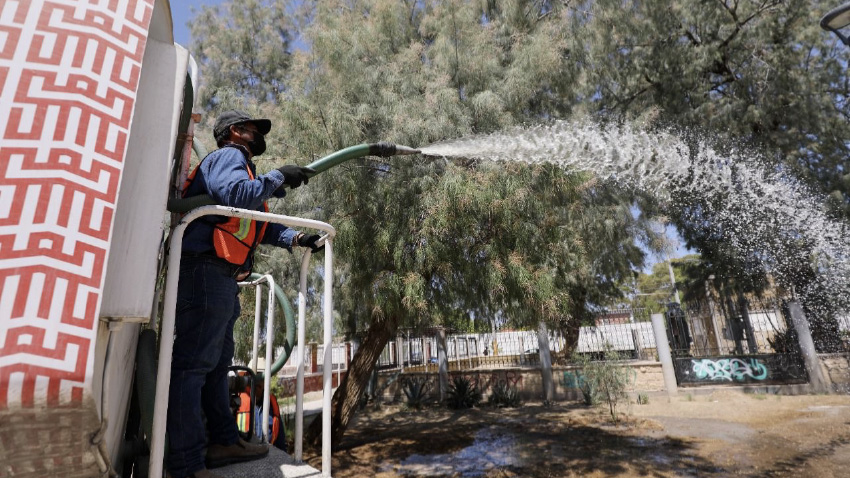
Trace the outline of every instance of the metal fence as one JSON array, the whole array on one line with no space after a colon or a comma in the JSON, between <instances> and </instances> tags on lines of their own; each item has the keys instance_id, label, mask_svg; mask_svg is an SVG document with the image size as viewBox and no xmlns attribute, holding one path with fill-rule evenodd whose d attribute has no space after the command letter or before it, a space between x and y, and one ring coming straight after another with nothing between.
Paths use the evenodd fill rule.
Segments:
<instances>
[{"instance_id":1,"label":"metal fence","mask_svg":"<svg viewBox=\"0 0 850 478\"><path fill-rule=\"evenodd\" d=\"M451 371L465 368L532 365L539 362L537 335L535 331L505 331L496 333L476 334L448 334L445 339L445 355ZM416 335L406 332L388 343L379 358L377 365L379 369L388 369L404 367L413 367L425 370L435 370L438 364L439 334L436 330L423 335Z\"/></svg>"},{"instance_id":2,"label":"metal fence","mask_svg":"<svg viewBox=\"0 0 850 478\"><path fill-rule=\"evenodd\" d=\"M324 369L324 347L322 344L310 343L305 345L304 369L306 374L322 373ZM333 344L332 353L332 362L331 369L335 372L343 371L347 370L348 365L354 350L349 348L346 343ZM294 377L297 373L296 356L297 348L294 348L290 356L279 373L279 377ZM279 357L285 352L281 346L276 351L275 356ZM350 352L351 356L347 356Z\"/></svg>"},{"instance_id":3,"label":"metal fence","mask_svg":"<svg viewBox=\"0 0 850 478\"><path fill-rule=\"evenodd\" d=\"M580 327L578 344L575 352L579 354L585 354L596 360L601 360L605 358L606 353L615 352L620 359L646 360L657 360L655 338L651 324L650 310L645 309L610 309L601 311L593 318L593 325Z\"/></svg>"},{"instance_id":4,"label":"metal fence","mask_svg":"<svg viewBox=\"0 0 850 478\"><path fill-rule=\"evenodd\" d=\"M477 368L529 367L539 365L539 344L536 330L503 330L494 332L475 334L447 334L445 348L449 370ZM593 359L603 359L607 352L616 352L621 359L646 360L657 361L654 335L652 330L649 311L642 309L618 309L600 312L591 325L581 327L575 352L588 355ZM432 371L437 369L439 331L430 331L421 335L406 331L388 343L378 360L378 368L382 370L413 367L417 370ZM553 359L559 362L568 362L571 357L565 356L571 349L566 338L560 332L549 330L548 343Z\"/></svg>"},{"instance_id":5,"label":"metal fence","mask_svg":"<svg viewBox=\"0 0 850 478\"><path fill-rule=\"evenodd\" d=\"M751 355L769 353L793 353L796 349L796 341L787 311L783 311L782 302L777 299L742 299L734 300L727 298L721 301L707 301L686 303L680 307L672 303L665 315L667 323L667 332L673 356L691 356L696 357L730 355Z\"/></svg>"}]
</instances>

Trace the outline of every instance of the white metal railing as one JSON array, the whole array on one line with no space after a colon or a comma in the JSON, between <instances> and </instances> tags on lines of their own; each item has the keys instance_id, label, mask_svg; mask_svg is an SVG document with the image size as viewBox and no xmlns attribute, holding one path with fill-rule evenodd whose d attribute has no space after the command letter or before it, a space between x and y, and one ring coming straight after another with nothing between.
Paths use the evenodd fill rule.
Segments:
<instances>
[{"instance_id":1,"label":"white metal railing","mask_svg":"<svg viewBox=\"0 0 850 478\"><path fill-rule=\"evenodd\" d=\"M270 374L274 336L274 312L275 308L274 297L275 282L271 275L267 274L251 282L239 282L239 287L255 286L255 317L252 348L251 369L255 375L258 371L257 363L258 359L259 335L262 297L261 292L263 283L268 285L266 339L266 350L264 376L263 405L263 418L261 422L263 442L270 443L268 432L270 397ZM250 410L250 420L254 420L254 410Z\"/></svg>"},{"instance_id":2,"label":"white metal railing","mask_svg":"<svg viewBox=\"0 0 850 478\"><path fill-rule=\"evenodd\" d=\"M296 359L296 425L294 445L295 449L295 460L301 462L303 457L303 405L304 383L304 346L305 338L307 273L312 252L307 250L302 258L298 304L297 354ZM332 241L327 239L324 243L325 248L324 265L325 272L323 302L323 327L324 363L332 363L332 343L333 333L332 310L332 280L328 274L332 271ZM322 460L322 477L331 477L331 442L330 438L331 422L331 413L332 367L323 367Z\"/></svg>"},{"instance_id":3,"label":"white metal railing","mask_svg":"<svg viewBox=\"0 0 850 478\"><path fill-rule=\"evenodd\" d=\"M318 230L328 234L322 240L325 244L323 313L325 354L329 355L332 345L332 240L336 232L331 225L318 221L230 207L213 205L197 208L187 213L173 230L170 240L170 251L165 288L164 306L160 336L160 343L149 468L149 476L159 478L163 476L163 463L171 364L173 348L176 303L183 235L188 224L198 218L209 215L228 216L281 224L288 226ZM322 461L322 476L330 478L330 409L331 371L328 367L324 372L323 404ZM299 331L303 326L304 308L307 302L301 298L305 290L306 279L302 276L307 267L302 263L301 291L299 295ZM299 363L303 363L303 341L299 332ZM303 261L307 261L311 254L308 250Z\"/></svg>"}]
</instances>

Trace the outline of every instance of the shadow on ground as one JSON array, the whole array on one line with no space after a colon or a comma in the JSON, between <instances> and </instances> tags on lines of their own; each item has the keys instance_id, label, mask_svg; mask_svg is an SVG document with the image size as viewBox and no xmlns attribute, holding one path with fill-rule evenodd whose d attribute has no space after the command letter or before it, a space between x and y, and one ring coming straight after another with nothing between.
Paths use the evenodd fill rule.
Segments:
<instances>
[{"instance_id":1,"label":"shadow on ground","mask_svg":"<svg viewBox=\"0 0 850 478\"><path fill-rule=\"evenodd\" d=\"M393 477L406 476L460 477L590 477L631 476L673 477L724 476L725 470L695 453L693 442L683 439L665 437L653 429L652 422L633 420L614 426L608 416L598 410L577 406L527 406L517 409L479 409L456 411L436 408L417 411L397 409L374 410L362 414L333 455L333 475L338 478L361 476ZM319 457L307 457L313 466L320 464Z\"/></svg>"}]
</instances>

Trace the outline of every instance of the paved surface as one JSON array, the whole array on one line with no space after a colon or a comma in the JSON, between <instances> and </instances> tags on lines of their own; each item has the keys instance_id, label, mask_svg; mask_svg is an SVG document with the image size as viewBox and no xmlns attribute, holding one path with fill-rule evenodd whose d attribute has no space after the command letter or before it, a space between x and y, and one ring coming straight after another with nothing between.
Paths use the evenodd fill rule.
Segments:
<instances>
[{"instance_id":1,"label":"paved surface","mask_svg":"<svg viewBox=\"0 0 850 478\"><path fill-rule=\"evenodd\" d=\"M262 460L232 465L212 470L223 478L286 478L321 477L321 471L314 468L304 463L296 463L293 457L272 445L269 452L269 456ZM310 422L307 417L320 414L322 410L321 393L316 400L316 395L311 394L304 398L314 398L304 403L305 424ZM289 409L283 408L282 413L287 413ZM294 405L290 409L294 412Z\"/></svg>"},{"instance_id":2,"label":"paved surface","mask_svg":"<svg viewBox=\"0 0 850 478\"><path fill-rule=\"evenodd\" d=\"M322 472L304 463L296 463L292 457L276 447L270 447L269 455L266 459L232 465L212 470L223 478L275 478L320 477Z\"/></svg>"}]
</instances>

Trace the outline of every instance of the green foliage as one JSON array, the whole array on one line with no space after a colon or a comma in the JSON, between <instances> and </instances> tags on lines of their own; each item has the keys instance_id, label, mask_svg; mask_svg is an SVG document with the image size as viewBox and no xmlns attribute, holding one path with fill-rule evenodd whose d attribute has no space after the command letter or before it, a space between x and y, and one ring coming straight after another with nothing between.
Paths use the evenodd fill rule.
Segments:
<instances>
[{"instance_id":1,"label":"green foliage","mask_svg":"<svg viewBox=\"0 0 850 478\"><path fill-rule=\"evenodd\" d=\"M644 405L649 404L649 397L647 394L641 393L643 394L638 394L637 401L638 405Z\"/></svg>"},{"instance_id":2,"label":"green foliage","mask_svg":"<svg viewBox=\"0 0 850 478\"><path fill-rule=\"evenodd\" d=\"M446 401L447 406L453 409L465 409L472 408L479 405L482 399L482 394L477 385L467 378L462 376L454 376L448 390Z\"/></svg>"},{"instance_id":3,"label":"green foliage","mask_svg":"<svg viewBox=\"0 0 850 478\"><path fill-rule=\"evenodd\" d=\"M341 312L338 330L353 338L376 320L417 329L440 324L467 331L471 316L490 318L500 313L516 326L535 326L540 319L560 327L576 327L587 306L621 294L615 284L641 263L644 256L633 240L644 233L621 192L585 174L566 173L555 167L413 158L355 160L326 172L272 205L272 211L324 220L335 226L336 308ZM310 48L292 51L286 67L276 59L266 61L256 48L233 56L248 64L268 67L259 77L275 77L287 87L259 88L256 95L217 90L217 107L238 106L241 97L251 110L274 120L267 157L259 163L261 173L288 161L303 164L338 149L367 141L387 140L414 146L531 121L566 116L573 101L570 91L577 70L566 54L565 9L559 4L498 5L469 2L429 3L370 0L361 2L268 2L271 18L283 11L295 12L290 20L278 22ZM265 27L253 31L249 12L233 14L229 24L206 9L196 23L208 34L195 34L204 62L216 62L214 52L226 52L238 38L266 38ZM257 266L282 278L284 290L297 290L297 265L285 251L264 252ZM210 64L215 75L236 69L223 61ZM231 1L219 7L223 12L244 7ZM216 29L227 30L227 34L211 35Z\"/></svg>"},{"instance_id":4,"label":"green foliage","mask_svg":"<svg viewBox=\"0 0 850 478\"><path fill-rule=\"evenodd\" d=\"M621 307L628 307L647 310L647 317L652 313L663 313L666 309L666 304L673 300L674 293L671 282L667 261L661 261L653 265L651 272L647 273L635 273L620 284L620 288L623 292L623 296L629 298L628 302L621 299L615 299L608 306ZM698 254L690 254L680 258L672 259L672 266L676 280L676 286L683 300L704 297L704 284L694 277L700 273L704 267Z\"/></svg>"},{"instance_id":5,"label":"green foliage","mask_svg":"<svg viewBox=\"0 0 850 478\"><path fill-rule=\"evenodd\" d=\"M191 50L194 57L200 64L202 85L199 97L199 104L213 108L231 94L244 100L250 99L256 102L277 102L279 96L285 89L285 76L290 64L291 23L287 14L284 3L271 0L241 0L212 6L203 6L194 16L190 24L192 40Z\"/></svg>"},{"instance_id":6,"label":"green foliage","mask_svg":"<svg viewBox=\"0 0 850 478\"><path fill-rule=\"evenodd\" d=\"M612 349L610 345L606 344L603 360L593 361L586 355L574 355L574 361L581 369L584 382L580 387L585 398L585 404L594 405L603 401L608 404L611 417L615 424L619 421L618 408L623 400L628 398L627 392L629 381L629 369L617 363L622 359L620 354Z\"/></svg>"},{"instance_id":7,"label":"green foliage","mask_svg":"<svg viewBox=\"0 0 850 478\"><path fill-rule=\"evenodd\" d=\"M843 164L849 149L844 139L849 136L846 70L843 64L846 48L831 34L819 29L818 19L836 3L804 0L748 2L742 1L660 0L640 1L598 0L589 4L579 3L571 8L572 31L570 50L585 67L580 89L597 96L595 101L583 103L586 107L662 123L697 127L779 153L772 157L804 175L826 194L836 191L846 209L848 191Z\"/></svg>"},{"instance_id":8,"label":"green foliage","mask_svg":"<svg viewBox=\"0 0 850 478\"><path fill-rule=\"evenodd\" d=\"M509 386L506 382L500 381L493 385L488 400L488 404L496 408L509 407L514 408L520 406L521 402L517 388Z\"/></svg>"},{"instance_id":9,"label":"green foliage","mask_svg":"<svg viewBox=\"0 0 850 478\"><path fill-rule=\"evenodd\" d=\"M837 3L799 0L754 2L683 0L667 1L602 0L571 5L569 45L578 63L585 65L578 89L587 100L576 108L627 117L650 127L685 129L684 136L694 151L707 142L723 151L732 149L757 158L769 169L801 180L826 199L824 207L837 217L850 218L850 183L846 169L850 131L846 47L832 34L821 30L817 20ZM706 274L736 280L735 293L759 292L767 283L768 272L786 289L794 287L808 307L807 314L814 324L813 333L822 351L838 350L834 312L842 306L833 303L844 298L829 298L816 276L817 246L770 232L785 226L771 223L774 217L763 217L761 241L732 249L725 231L734 230L738 219L735 208L748 207L719 196L683 207L679 197L671 201L672 206L661 207L691 247L701 252ZM721 204L726 214L712 214ZM786 252L771 254L767 250Z\"/></svg>"},{"instance_id":10,"label":"green foliage","mask_svg":"<svg viewBox=\"0 0 850 478\"><path fill-rule=\"evenodd\" d=\"M414 377L406 377L401 381L402 389L406 397L406 403L410 408L417 409L421 409L428 397L428 394L432 385L427 376L416 376Z\"/></svg>"},{"instance_id":11,"label":"green foliage","mask_svg":"<svg viewBox=\"0 0 850 478\"><path fill-rule=\"evenodd\" d=\"M193 23L193 54L201 62L205 84L200 103L213 109L240 105L274 120L268 152L259 166L261 173L285 163L305 164L335 150L359 143L383 140L414 146L584 113L618 114L649 127L673 125L691 127L769 152L767 158L806 178L819 190L833 195L836 211L848 206L844 164L849 136L845 50L816 25L826 5L799 0L758 2L651 1L537 2L450 2L379 0L313 2L254 0L203 10ZM633 198L592 176L548 166L408 157L354 160L322 174L271 205L274 212L323 220L336 226L334 287L340 332L355 338L374 323L386 330L444 325L466 331L471 318L505 317L513 327L535 327L540 320L576 334L590 307L621 299L621 289L642 266L643 254L634 241L654 242L644 216L672 212L648 198ZM735 261L710 233L713 219L692 208L669 218L702 254L703 262L719 270ZM257 269L280 277L284 291L297 290L298 262L281 249L259 257ZM631 209L635 200L647 214L634 218ZM809 264L793 264L788 271L803 270ZM302 46L293 51L291 38Z\"/></svg>"}]
</instances>

